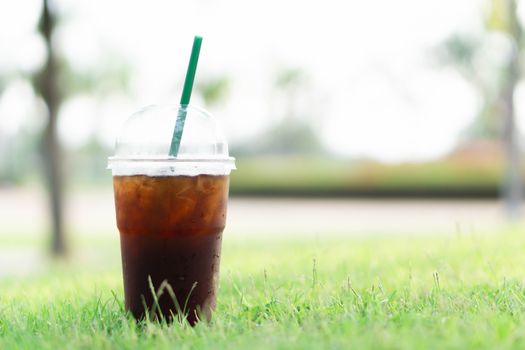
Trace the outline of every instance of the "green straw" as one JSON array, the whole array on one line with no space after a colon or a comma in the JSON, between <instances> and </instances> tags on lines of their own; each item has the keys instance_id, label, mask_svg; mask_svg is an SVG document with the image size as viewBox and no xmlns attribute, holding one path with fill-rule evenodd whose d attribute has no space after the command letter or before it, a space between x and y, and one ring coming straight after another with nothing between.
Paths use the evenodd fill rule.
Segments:
<instances>
[{"instance_id":1,"label":"green straw","mask_svg":"<svg viewBox=\"0 0 525 350\"><path fill-rule=\"evenodd\" d=\"M186 75L182 94L180 102L181 107L179 109L170 147L169 155L173 157L177 157L183 132L183 130L187 112L187 107L190 101L194 80L196 72L202 39L200 36L195 36L192 49L189 63Z\"/></svg>"}]
</instances>

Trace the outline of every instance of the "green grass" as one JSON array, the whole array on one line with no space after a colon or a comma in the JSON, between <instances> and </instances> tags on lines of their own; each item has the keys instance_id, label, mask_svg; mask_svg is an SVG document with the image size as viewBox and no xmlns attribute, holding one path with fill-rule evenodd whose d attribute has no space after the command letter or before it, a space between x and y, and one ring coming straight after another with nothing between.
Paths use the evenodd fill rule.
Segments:
<instances>
[{"instance_id":1,"label":"green grass","mask_svg":"<svg viewBox=\"0 0 525 350\"><path fill-rule=\"evenodd\" d=\"M225 348L234 349L347 348L366 349L394 348L398 349L445 348L525 348L525 233L518 228L489 234L457 234L446 237L431 236L421 237L330 238L321 235L316 239L267 239L225 242L217 311L211 324L200 324L194 328L177 324L170 326L153 323L138 325L122 311L123 296L118 254L102 254L108 258L90 268L78 263L54 268L44 275L21 278L5 278L0 280L0 349L46 349L67 348L72 349L139 348L164 349ZM98 243L94 247L95 251L119 249L113 242L106 249Z\"/></svg>"}]
</instances>

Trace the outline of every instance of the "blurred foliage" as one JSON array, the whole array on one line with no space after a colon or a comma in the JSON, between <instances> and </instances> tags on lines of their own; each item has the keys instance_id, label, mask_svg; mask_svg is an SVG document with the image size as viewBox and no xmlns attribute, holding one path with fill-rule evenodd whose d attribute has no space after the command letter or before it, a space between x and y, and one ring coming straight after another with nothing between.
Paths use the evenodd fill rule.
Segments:
<instances>
[{"instance_id":1,"label":"blurred foliage","mask_svg":"<svg viewBox=\"0 0 525 350\"><path fill-rule=\"evenodd\" d=\"M514 28L513 23L518 23L517 18L517 3L513 0L490 0L489 3L488 11L486 11L484 21L485 27L490 30L504 32L511 34L514 32L516 28Z\"/></svg>"},{"instance_id":2,"label":"blurred foliage","mask_svg":"<svg viewBox=\"0 0 525 350\"><path fill-rule=\"evenodd\" d=\"M286 68L282 69L278 72L276 76L275 83L276 87L280 88L284 90L289 90L298 88L304 85L307 81L306 73L303 69L295 67Z\"/></svg>"},{"instance_id":3,"label":"blurred foliage","mask_svg":"<svg viewBox=\"0 0 525 350\"><path fill-rule=\"evenodd\" d=\"M507 110L506 102L509 86L515 78L515 74L509 67L512 63L513 55L523 50L521 35L522 30L518 17L516 4L515 0L492 0L487 3L481 19L483 26L481 33L455 33L447 39L438 47L436 56L440 64L453 67L465 78L478 93L482 103L478 116L467 131L469 137L490 137L497 138L502 135L504 117Z\"/></svg>"},{"instance_id":4,"label":"blurred foliage","mask_svg":"<svg viewBox=\"0 0 525 350\"><path fill-rule=\"evenodd\" d=\"M0 185L19 185L23 183L34 176L35 168L35 164L39 164L39 155L34 151L41 148L38 135L28 130L22 130L13 138L4 137L0 139L0 158L2 161L0 168Z\"/></svg>"},{"instance_id":5,"label":"blurred foliage","mask_svg":"<svg viewBox=\"0 0 525 350\"><path fill-rule=\"evenodd\" d=\"M502 160L498 159L490 164L481 164L466 158L460 162L449 159L425 163L409 163L394 165L387 165L369 161L350 161L328 157L314 124L316 115L308 115L297 108L302 102L298 97L304 97L310 86L310 80L306 71L299 67L282 67L274 73L271 104L278 99L281 103L276 111L280 115L270 116L276 121L272 126L244 144L231 145L231 153L238 157L238 170L232 174L232 193L295 191L312 192L324 190L344 193L359 192L367 190L388 192L427 188L431 191L448 190L462 192L482 190L497 191L502 177ZM481 98L482 104L478 118L468 130L469 136L495 138L501 136L501 96L505 78L506 49L511 48L516 12L514 0L491 0L482 20L484 27L482 34L456 33L449 38L438 48L436 56L440 64L454 67L476 90ZM104 50L104 54L92 69L81 70L58 56L60 66L58 78L65 99L88 92L102 99L116 91L120 92L129 90L132 67L125 59L111 50ZM0 140L0 183L21 183L28 179L38 158L38 151L41 147L37 134L24 131L13 138ZM112 151L104 147L93 135L85 145L75 150L69 150L65 157L68 177L87 184L105 182L109 172L105 170L106 157ZM220 75L197 81L196 89L202 96L207 106L217 105L228 98L232 83L227 76ZM9 82L12 72L1 72L0 77L0 92ZM498 57L493 60L487 59L487 51Z\"/></svg>"},{"instance_id":6,"label":"blurred foliage","mask_svg":"<svg viewBox=\"0 0 525 350\"><path fill-rule=\"evenodd\" d=\"M231 147L231 153L241 157L252 156L287 156L291 155L318 156L327 154L320 140L318 131L314 122L318 122L310 112L302 112L297 109L297 98L310 88L308 74L302 68L294 67L283 67L275 73L274 84L274 92L277 97L281 97L285 105L275 109L276 115L271 116L278 120L271 127L257 135L255 139Z\"/></svg>"},{"instance_id":7,"label":"blurred foliage","mask_svg":"<svg viewBox=\"0 0 525 350\"><path fill-rule=\"evenodd\" d=\"M496 67L492 66L486 67L491 63L484 63L481 57L487 53L483 51L484 44L483 39L465 34L454 34L443 43L438 53L438 58L443 65L451 65L476 89L481 99L482 105L476 119L469 127L467 131L468 136L473 137L498 137L501 133L502 126L498 111L499 95L498 93L500 82L498 81L501 74L501 67ZM480 68L484 70L483 74L479 73Z\"/></svg>"},{"instance_id":8,"label":"blurred foliage","mask_svg":"<svg viewBox=\"0 0 525 350\"><path fill-rule=\"evenodd\" d=\"M7 74L2 74L2 72L0 72L0 97L7 84L8 80L9 80L6 75Z\"/></svg>"},{"instance_id":9,"label":"blurred foliage","mask_svg":"<svg viewBox=\"0 0 525 350\"><path fill-rule=\"evenodd\" d=\"M498 193L503 171L502 162L467 163L463 160L451 159L421 163L405 163L390 165L372 161L359 161L349 162L323 157L296 157L287 157L241 158L237 160L237 170L231 174L231 194L284 195L367 195L388 196L392 195L453 196L494 196Z\"/></svg>"},{"instance_id":10,"label":"blurred foliage","mask_svg":"<svg viewBox=\"0 0 525 350\"><path fill-rule=\"evenodd\" d=\"M473 76L475 72L475 68L473 64L477 50L481 47L480 39L472 35L455 33L444 42L438 53L441 61L446 64L454 64L465 76Z\"/></svg>"},{"instance_id":11,"label":"blurred foliage","mask_svg":"<svg viewBox=\"0 0 525 350\"><path fill-rule=\"evenodd\" d=\"M202 95L206 105L209 106L215 105L225 100L229 92L230 86L230 82L229 78L225 76L218 77L205 79L199 82L196 87L198 92Z\"/></svg>"},{"instance_id":12,"label":"blurred foliage","mask_svg":"<svg viewBox=\"0 0 525 350\"><path fill-rule=\"evenodd\" d=\"M65 160L66 166L69 170L69 177L74 178L76 183L83 185L93 185L108 184L111 172L107 170L107 157L111 154L111 150L103 146L95 137L91 137L88 142L78 149L72 152L68 152Z\"/></svg>"},{"instance_id":13,"label":"blurred foliage","mask_svg":"<svg viewBox=\"0 0 525 350\"><path fill-rule=\"evenodd\" d=\"M276 72L276 76L274 84L275 88L274 90L277 95L281 95L285 101L285 105L283 111L285 119L292 119L308 117L299 113L296 108L298 96L306 91L309 86L309 82L307 74L302 68L294 67L285 67Z\"/></svg>"},{"instance_id":14,"label":"blurred foliage","mask_svg":"<svg viewBox=\"0 0 525 350\"><path fill-rule=\"evenodd\" d=\"M84 93L100 96L101 101L115 91L121 92L129 89L130 66L116 57L112 58L108 56L98 65L96 70L77 72L66 62L62 60L58 77L64 96L64 101ZM40 159L42 146L41 135L41 130L33 128L23 128L15 135L2 137L0 145L4 145L0 150L0 184L11 185L21 184L30 179L34 179L36 173L40 168L41 163ZM106 173L106 160L110 152L93 134L87 142L78 149L67 149L64 153L65 168L67 169L67 178L76 181L97 183ZM33 85L38 83L38 76L32 80Z\"/></svg>"},{"instance_id":15,"label":"blurred foliage","mask_svg":"<svg viewBox=\"0 0 525 350\"><path fill-rule=\"evenodd\" d=\"M63 98L61 103L75 96L88 92L103 97L116 92L129 92L132 67L130 63L120 55L108 50L92 68L82 70L75 68L72 64L62 57L57 57L58 65L57 75L58 85ZM39 84L40 76L30 77L36 92L37 90L35 84Z\"/></svg>"},{"instance_id":16,"label":"blurred foliage","mask_svg":"<svg viewBox=\"0 0 525 350\"><path fill-rule=\"evenodd\" d=\"M87 70L75 70L71 64L65 60L61 60L60 65L59 78L59 84L62 88L66 99L76 95L88 92L101 96L105 96L116 91L121 92L129 92L130 78L132 67L125 59L116 53L107 52L94 67L97 67Z\"/></svg>"},{"instance_id":17,"label":"blurred foliage","mask_svg":"<svg viewBox=\"0 0 525 350\"><path fill-rule=\"evenodd\" d=\"M231 153L239 157L269 155L300 155L307 156L324 154L325 152L318 135L311 125L299 119L286 119L257 136L257 142L252 141L231 147Z\"/></svg>"}]
</instances>

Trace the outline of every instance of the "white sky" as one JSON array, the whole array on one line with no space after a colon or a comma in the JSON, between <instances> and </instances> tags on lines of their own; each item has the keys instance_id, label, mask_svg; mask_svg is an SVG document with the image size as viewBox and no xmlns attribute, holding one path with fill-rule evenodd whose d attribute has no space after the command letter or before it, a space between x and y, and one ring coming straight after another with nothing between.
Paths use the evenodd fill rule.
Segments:
<instances>
[{"instance_id":1,"label":"white sky","mask_svg":"<svg viewBox=\"0 0 525 350\"><path fill-rule=\"evenodd\" d=\"M474 91L454 70L436 67L432 60L432 48L456 31L476 31L482 8L482 0L461 0L422 1L416 0L320 1L276 0L254 1L230 0L215 1L209 0L187 1L62 0L56 2L65 19L56 38L61 51L78 70L89 70L108 52L117 54L133 66L132 93L118 92L110 96L80 96L68 102L61 111L59 127L62 140L68 146L77 146L94 133L108 144L112 144L120 124L131 113L146 104L178 101L193 37L197 33L204 37L197 79L226 75L233 79L228 101L210 111L221 118L232 143L248 140L282 117L285 106L284 99L274 87L275 73L285 67L300 68L306 72L308 81L296 103L298 112L315 122L326 146L336 154L355 157L367 156L386 161L426 159L442 155L452 149L460 134L476 115L480 103ZM38 0L0 1L0 73L14 69L29 71L41 62L44 48L34 28L40 9ZM0 101L0 131L14 132L26 124L40 124L35 111L24 102L33 99L31 87L20 80L11 83ZM192 103L203 104L196 95Z\"/></svg>"}]
</instances>

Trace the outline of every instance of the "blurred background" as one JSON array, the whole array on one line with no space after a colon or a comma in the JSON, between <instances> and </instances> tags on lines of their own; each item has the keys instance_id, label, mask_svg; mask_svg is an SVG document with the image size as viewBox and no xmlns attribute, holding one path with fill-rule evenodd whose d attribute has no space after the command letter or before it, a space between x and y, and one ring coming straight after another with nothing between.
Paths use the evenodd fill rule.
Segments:
<instances>
[{"instance_id":1,"label":"blurred background","mask_svg":"<svg viewBox=\"0 0 525 350\"><path fill-rule=\"evenodd\" d=\"M249 2L238 0L152 1L23 0L0 2L0 267L0 273L33 271L44 256L71 257L82 255L82 240L119 241L114 216L111 173L105 167L121 124L133 112L147 104L178 102L194 34L204 37L192 103L206 108L221 120L239 169L231 176L231 203L226 237L294 235L447 234L485 230L509 223L522 225L521 197L524 177L521 148L525 123L524 42L525 4L517 0L416 1L279 1Z\"/></svg>"}]
</instances>

